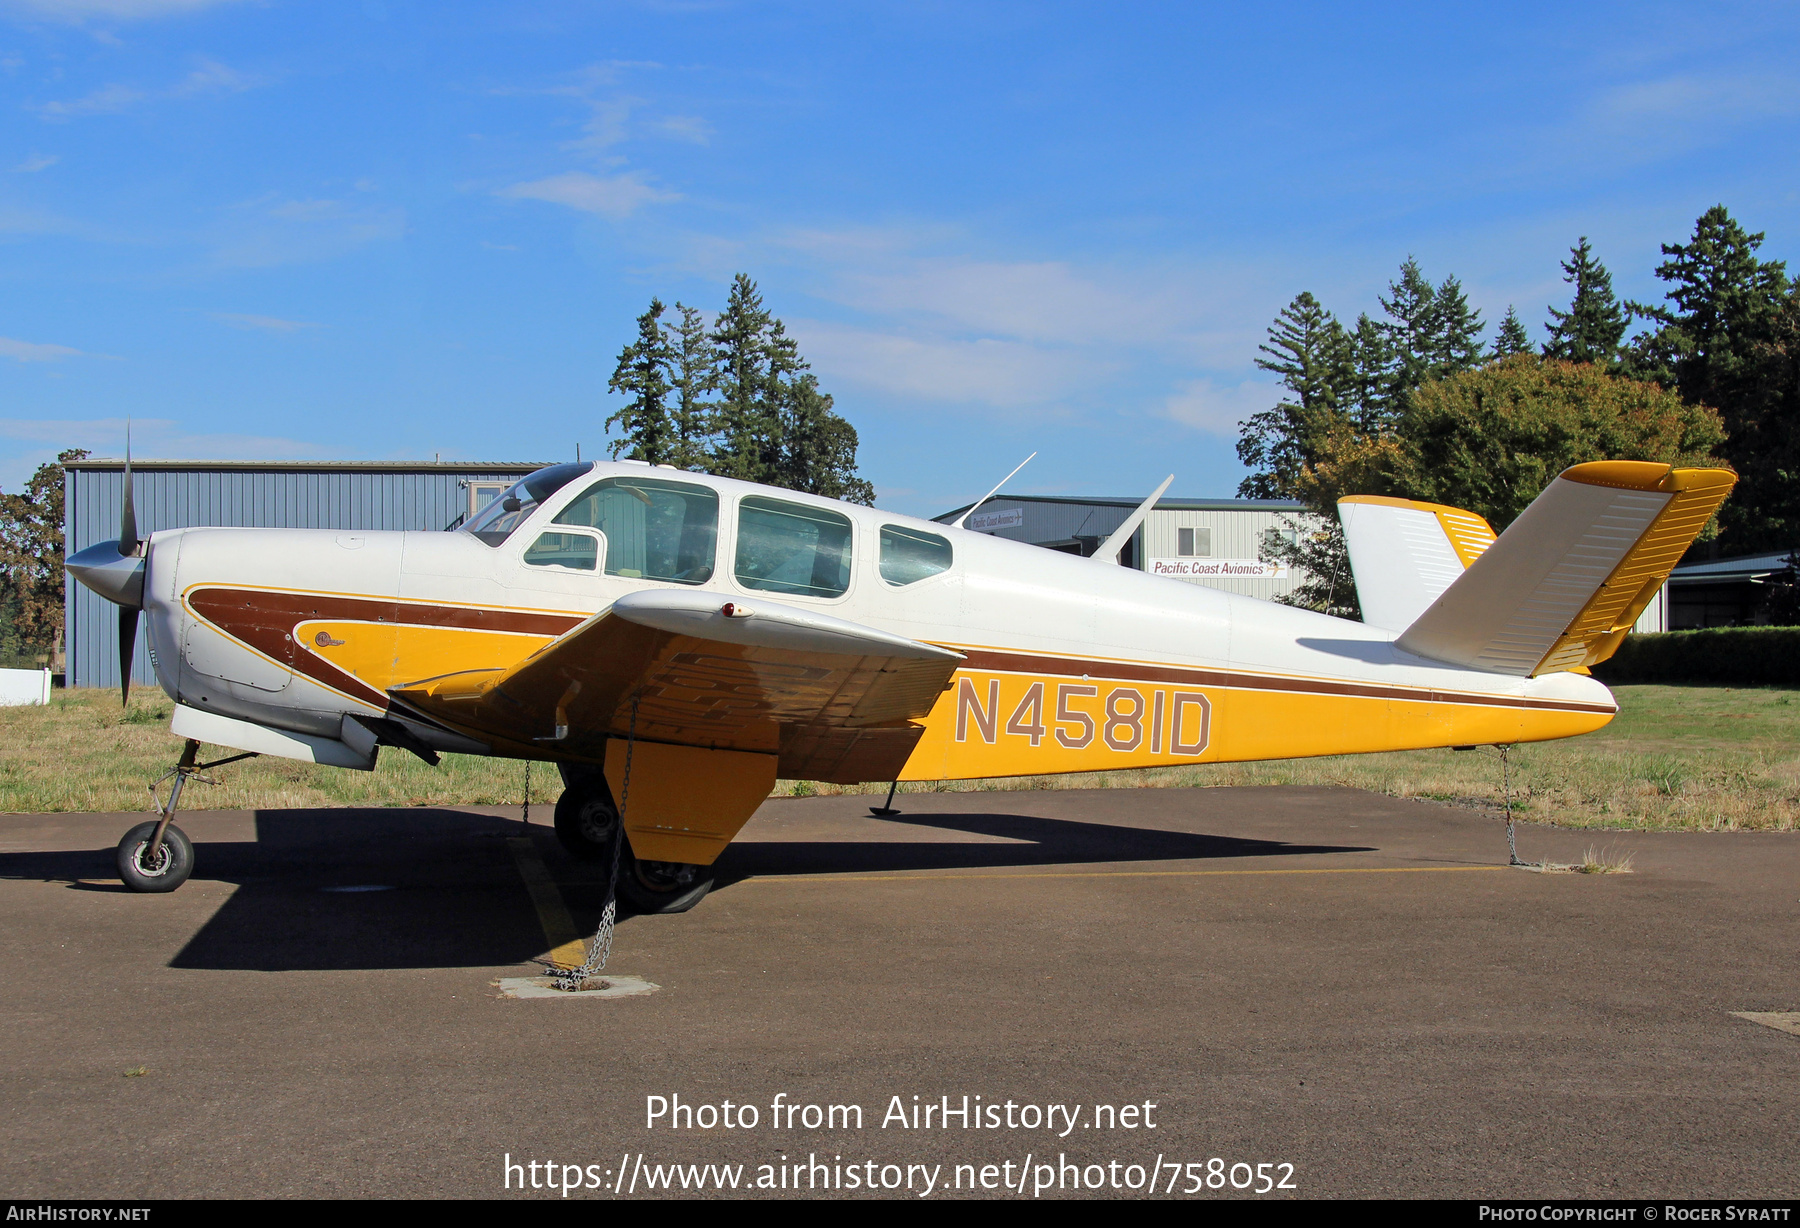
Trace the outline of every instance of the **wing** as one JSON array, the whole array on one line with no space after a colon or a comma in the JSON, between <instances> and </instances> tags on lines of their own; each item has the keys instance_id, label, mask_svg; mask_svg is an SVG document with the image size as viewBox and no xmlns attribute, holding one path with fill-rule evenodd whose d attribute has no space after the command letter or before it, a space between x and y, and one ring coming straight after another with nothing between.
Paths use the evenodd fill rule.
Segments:
<instances>
[{"instance_id":1,"label":"wing","mask_svg":"<svg viewBox=\"0 0 1800 1228\"><path fill-rule=\"evenodd\" d=\"M1399 648L1436 660L1498 673L1528 676L1586 667L1609 658L1735 483L1735 474L1720 469L1677 469L1651 462L1609 461L1577 465L1563 472L1396 640Z\"/></svg>"},{"instance_id":2,"label":"wing","mask_svg":"<svg viewBox=\"0 0 1800 1228\"><path fill-rule=\"evenodd\" d=\"M848 783L897 777L923 729L912 721L927 714L963 657L955 652L836 618L768 601L723 603L715 593L651 590L627 595L512 668L461 672L395 687L389 693L402 706L497 745L589 761L602 759L607 738L627 736L636 709L636 736L649 741L778 755L781 776Z\"/></svg>"}]
</instances>

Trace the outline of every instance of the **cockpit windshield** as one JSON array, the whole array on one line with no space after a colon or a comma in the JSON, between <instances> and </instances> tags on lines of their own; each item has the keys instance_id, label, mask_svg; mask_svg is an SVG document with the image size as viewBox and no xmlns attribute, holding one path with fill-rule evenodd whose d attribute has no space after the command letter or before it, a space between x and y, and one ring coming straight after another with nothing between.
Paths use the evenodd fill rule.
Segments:
<instances>
[{"instance_id":1,"label":"cockpit windshield","mask_svg":"<svg viewBox=\"0 0 1800 1228\"><path fill-rule=\"evenodd\" d=\"M460 530L476 537L490 546L499 546L547 499L564 486L592 469L594 462L573 462L547 467L526 476L490 503Z\"/></svg>"}]
</instances>

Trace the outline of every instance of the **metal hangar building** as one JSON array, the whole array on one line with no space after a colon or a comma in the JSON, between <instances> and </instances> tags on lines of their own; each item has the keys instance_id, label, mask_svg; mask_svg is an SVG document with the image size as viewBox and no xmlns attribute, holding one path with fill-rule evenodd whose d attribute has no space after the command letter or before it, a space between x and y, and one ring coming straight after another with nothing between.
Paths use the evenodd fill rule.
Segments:
<instances>
[{"instance_id":1,"label":"metal hangar building","mask_svg":"<svg viewBox=\"0 0 1800 1228\"><path fill-rule=\"evenodd\" d=\"M522 476L552 462L316 462L133 460L132 473L140 533L195 526L318 528L351 531L440 530L457 523ZM117 607L65 576L65 675L68 686L118 687ZM122 509L123 460L86 459L65 463L64 541L66 555L119 534ZM140 643L132 668L133 685L155 685L147 655Z\"/></svg>"},{"instance_id":2,"label":"metal hangar building","mask_svg":"<svg viewBox=\"0 0 1800 1228\"><path fill-rule=\"evenodd\" d=\"M1265 500L1208 500L1165 497L1159 500L1121 555L1124 565L1209 587L1271 600L1292 592L1305 576L1262 561L1260 552L1265 533L1275 531L1291 540L1316 518L1299 502ZM983 503L964 527L968 529L1088 557L1129 518L1143 498L1024 496L998 495ZM969 509L968 504L933 518L952 524Z\"/></svg>"}]
</instances>

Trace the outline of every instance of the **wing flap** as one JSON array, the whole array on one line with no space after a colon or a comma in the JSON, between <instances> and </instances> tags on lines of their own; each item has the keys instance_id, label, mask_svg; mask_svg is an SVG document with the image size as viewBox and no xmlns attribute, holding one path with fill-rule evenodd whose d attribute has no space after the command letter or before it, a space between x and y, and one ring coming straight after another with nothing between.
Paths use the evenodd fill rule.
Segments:
<instances>
[{"instance_id":1,"label":"wing flap","mask_svg":"<svg viewBox=\"0 0 1800 1228\"><path fill-rule=\"evenodd\" d=\"M1609 461L1578 465L1564 472L1398 637L1397 646L1416 655L1491 672L1526 676L1590 666L1610 657L1681 556L1735 484L1735 475L1720 469L1678 469L1652 462Z\"/></svg>"},{"instance_id":2,"label":"wing flap","mask_svg":"<svg viewBox=\"0 0 1800 1228\"><path fill-rule=\"evenodd\" d=\"M928 713L962 658L958 653L837 618L772 602L723 604L715 593L651 590L628 595L510 669L469 671L393 688L394 699L452 727L559 757L598 759L608 738L625 736L635 726L638 738L691 746L781 755L781 774L800 779L840 779L854 764L860 779L887 778L903 765L921 731L911 721Z\"/></svg>"}]
</instances>

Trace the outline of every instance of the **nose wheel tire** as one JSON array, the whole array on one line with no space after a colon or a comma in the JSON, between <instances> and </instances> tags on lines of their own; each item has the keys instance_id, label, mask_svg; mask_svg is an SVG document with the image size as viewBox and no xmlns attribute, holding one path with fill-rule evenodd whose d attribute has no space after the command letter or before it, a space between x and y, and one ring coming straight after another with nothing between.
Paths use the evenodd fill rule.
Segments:
<instances>
[{"instance_id":1,"label":"nose wheel tire","mask_svg":"<svg viewBox=\"0 0 1800 1228\"><path fill-rule=\"evenodd\" d=\"M147 821L129 830L118 844L116 859L117 867L124 885L136 893L163 893L175 890L190 877L194 866L194 852L190 841L181 830L171 824L164 831L160 846L153 856L149 849L157 825L156 821Z\"/></svg>"}]
</instances>

